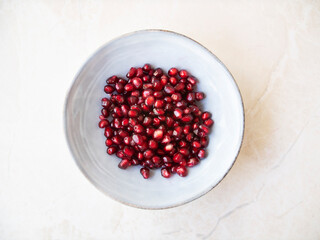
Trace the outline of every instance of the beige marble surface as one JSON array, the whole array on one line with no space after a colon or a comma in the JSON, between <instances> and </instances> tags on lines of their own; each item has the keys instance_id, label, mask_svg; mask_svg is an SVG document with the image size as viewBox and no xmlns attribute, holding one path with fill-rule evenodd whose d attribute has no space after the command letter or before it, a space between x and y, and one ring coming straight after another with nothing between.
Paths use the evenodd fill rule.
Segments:
<instances>
[{"instance_id":1,"label":"beige marble surface","mask_svg":"<svg viewBox=\"0 0 320 240\"><path fill-rule=\"evenodd\" d=\"M320 62L320 1L181 1L81 1L2 1L0 3L0 110L0 239L75 239L80 240L99 239L320 239ZM123 33L145 28L159 28L173 30L187 35L202 43L216 54L227 66L234 76L241 90L245 104L246 124L244 144L238 159L227 177L213 190L201 198L187 205L163 211L149 211L127 207L108 198L93 187L78 170L67 148L63 130L63 111L65 96L74 76L86 59L102 44Z\"/></svg>"}]
</instances>

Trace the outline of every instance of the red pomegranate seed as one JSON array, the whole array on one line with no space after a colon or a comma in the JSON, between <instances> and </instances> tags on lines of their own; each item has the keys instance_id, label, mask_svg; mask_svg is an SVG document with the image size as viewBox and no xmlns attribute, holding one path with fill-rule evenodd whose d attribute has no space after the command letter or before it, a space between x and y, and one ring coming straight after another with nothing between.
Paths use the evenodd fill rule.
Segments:
<instances>
[{"instance_id":1,"label":"red pomegranate seed","mask_svg":"<svg viewBox=\"0 0 320 240\"><path fill-rule=\"evenodd\" d=\"M123 149L124 154L128 156L130 159L134 154L135 152L132 148L128 147L124 147L124 151Z\"/></svg>"},{"instance_id":2,"label":"red pomegranate seed","mask_svg":"<svg viewBox=\"0 0 320 240\"><path fill-rule=\"evenodd\" d=\"M186 148L183 148L179 149L179 151L182 155L187 156L190 154L189 150Z\"/></svg>"},{"instance_id":3,"label":"red pomegranate seed","mask_svg":"<svg viewBox=\"0 0 320 240\"><path fill-rule=\"evenodd\" d=\"M182 122L187 123L191 122L193 120L193 116L190 114L186 115L184 115L181 119Z\"/></svg>"},{"instance_id":4,"label":"red pomegranate seed","mask_svg":"<svg viewBox=\"0 0 320 240\"><path fill-rule=\"evenodd\" d=\"M182 131L182 127L178 126L174 128L173 132L173 136L178 137L180 137L181 134L183 130Z\"/></svg>"},{"instance_id":5,"label":"red pomegranate seed","mask_svg":"<svg viewBox=\"0 0 320 240\"><path fill-rule=\"evenodd\" d=\"M140 161L144 159L143 153L139 152L137 154L138 161L139 159Z\"/></svg>"},{"instance_id":6,"label":"red pomegranate seed","mask_svg":"<svg viewBox=\"0 0 320 240\"><path fill-rule=\"evenodd\" d=\"M124 144L129 145L130 145L130 144L132 140L133 139L129 136L127 136L123 138L123 140Z\"/></svg>"},{"instance_id":7,"label":"red pomegranate seed","mask_svg":"<svg viewBox=\"0 0 320 240\"><path fill-rule=\"evenodd\" d=\"M121 144L122 143L121 139L122 140L120 136L114 136L113 138L112 136L112 141L117 145Z\"/></svg>"},{"instance_id":8,"label":"red pomegranate seed","mask_svg":"<svg viewBox=\"0 0 320 240\"><path fill-rule=\"evenodd\" d=\"M171 142L171 136L170 138L169 134L168 134L164 135L164 136L161 142L162 144L166 144L170 142Z\"/></svg>"},{"instance_id":9,"label":"red pomegranate seed","mask_svg":"<svg viewBox=\"0 0 320 240\"><path fill-rule=\"evenodd\" d=\"M118 93L122 93L124 90L124 85L123 84L118 82L118 83L115 84L115 88Z\"/></svg>"},{"instance_id":10,"label":"red pomegranate seed","mask_svg":"<svg viewBox=\"0 0 320 240\"><path fill-rule=\"evenodd\" d=\"M133 140L136 144L141 145L143 141L142 136L138 134L133 134L132 137Z\"/></svg>"},{"instance_id":11,"label":"red pomegranate seed","mask_svg":"<svg viewBox=\"0 0 320 240\"><path fill-rule=\"evenodd\" d=\"M168 144L164 147L164 150L168 152L172 151L173 147L174 147L173 144L170 143Z\"/></svg>"},{"instance_id":12,"label":"red pomegranate seed","mask_svg":"<svg viewBox=\"0 0 320 240\"><path fill-rule=\"evenodd\" d=\"M212 115L208 112L203 112L201 116L202 120L206 120L210 118L211 116Z\"/></svg>"},{"instance_id":13,"label":"red pomegranate seed","mask_svg":"<svg viewBox=\"0 0 320 240\"><path fill-rule=\"evenodd\" d=\"M117 150L117 147L113 146L112 146L107 149L107 153L110 155L114 154Z\"/></svg>"},{"instance_id":14,"label":"red pomegranate seed","mask_svg":"<svg viewBox=\"0 0 320 240\"><path fill-rule=\"evenodd\" d=\"M200 101L200 100L204 99L204 93L200 92L196 92L195 95L196 100Z\"/></svg>"},{"instance_id":15,"label":"red pomegranate seed","mask_svg":"<svg viewBox=\"0 0 320 240\"><path fill-rule=\"evenodd\" d=\"M124 87L125 91L129 92L134 91L134 85L130 83L126 84Z\"/></svg>"},{"instance_id":16,"label":"red pomegranate seed","mask_svg":"<svg viewBox=\"0 0 320 240\"><path fill-rule=\"evenodd\" d=\"M144 75L143 70L142 68L137 68L136 74L137 75L135 76L140 78Z\"/></svg>"},{"instance_id":17,"label":"red pomegranate seed","mask_svg":"<svg viewBox=\"0 0 320 240\"><path fill-rule=\"evenodd\" d=\"M172 101L171 97L168 96L164 98L164 101L168 103L171 103Z\"/></svg>"},{"instance_id":18,"label":"red pomegranate seed","mask_svg":"<svg viewBox=\"0 0 320 240\"><path fill-rule=\"evenodd\" d=\"M165 103L164 100L156 100L154 105L156 108L160 108L164 107Z\"/></svg>"},{"instance_id":19,"label":"red pomegranate seed","mask_svg":"<svg viewBox=\"0 0 320 240\"><path fill-rule=\"evenodd\" d=\"M132 79L132 82L136 89L140 89L141 88L143 83L141 79L142 78L136 77Z\"/></svg>"},{"instance_id":20,"label":"red pomegranate seed","mask_svg":"<svg viewBox=\"0 0 320 240\"><path fill-rule=\"evenodd\" d=\"M201 136L200 141L202 147L207 147L209 142L208 137L202 137Z\"/></svg>"},{"instance_id":21,"label":"red pomegranate seed","mask_svg":"<svg viewBox=\"0 0 320 240\"><path fill-rule=\"evenodd\" d=\"M157 149L158 148L158 144L155 140L151 139L149 142L149 148L152 149Z\"/></svg>"},{"instance_id":22,"label":"red pomegranate seed","mask_svg":"<svg viewBox=\"0 0 320 240\"><path fill-rule=\"evenodd\" d=\"M191 76L187 78L187 80L190 84L195 85L197 84L197 79L195 77Z\"/></svg>"},{"instance_id":23,"label":"red pomegranate seed","mask_svg":"<svg viewBox=\"0 0 320 240\"><path fill-rule=\"evenodd\" d=\"M179 108L176 108L173 113L174 113L175 118L179 119L182 118L183 111Z\"/></svg>"},{"instance_id":24,"label":"red pomegranate seed","mask_svg":"<svg viewBox=\"0 0 320 240\"><path fill-rule=\"evenodd\" d=\"M189 83L186 85L187 92L188 90L189 92L193 91L193 85Z\"/></svg>"},{"instance_id":25,"label":"red pomegranate seed","mask_svg":"<svg viewBox=\"0 0 320 240\"><path fill-rule=\"evenodd\" d=\"M181 100L182 98L181 94L179 93L175 93L171 95L172 100L177 102Z\"/></svg>"},{"instance_id":26,"label":"red pomegranate seed","mask_svg":"<svg viewBox=\"0 0 320 240\"><path fill-rule=\"evenodd\" d=\"M152 89L145 89L144 91L143 89L142 96L145 100L148 96L152 96L154 92Z\"/></svg>"},{"instance_id":27,"label":"red pomegranate seed","mask_svg":"<svg viewBox=\"0 0 320 240\"><path fill-rule=\"evenodd\" d=\"M188 93L187 96L187 101L189 102L193 102L195 99L195 94L193 93Z\"/></svg>"},{"instance_id":28,"label":"red pomegranate seed","mask_svg":"<svg viewBox=\"0 0 320 240\"><path fill-rule=\"evenodd\" d=\"M130 69L126 76L129 78L132 78L136 76L137 70L137 69L133 67L131 68Z\"/></svg>"},{"instance_id":29,"label":"red pomegranate seed","mask_svg":"<svg viewBox=\"0 0 320 240\"><path fill-rule=\"evenodd\" d=\"M111 127L107 127L106 126L104 135L108 138L113 136L113 131Z\"/></svg>"},{"instance_id":30,"label":"red pomegranate seed","mask_svg":"<svg viewBox=\"0 0 320 240\"><path fill-rule=\"evenodd\" d=\"M144 129L142 125L138 124L134 126L134 132L137 133L143 133L145 129Z\"/></svg>"},{"instance_id":31,"label":"red pomegranate seed","mask_svg":"<svg viewBox=\"0 0 320 240\"><path fill-rule=\"evenodd\" d=\"M153 125L155 126L159 126L161 122L159 118L154 118L153 121Z\"/></svg>"},{"instance_id":32,"label":"red pomegranate seed","mask_svg":"<svg viewBox=\"0 0 320 240\"><path fill-rule=\"evenodd\" d=\"M179 83L174 87L175 91L181 92L179 91L181 91L185 88L185 84L180 82L181 83Z\"/></svg>"},{"instance_id":33,"label":"red pomegranate seed","mask_svg":"<svg viewBox=\"0 0 320 240\"><path fill-rule=\"evenodd\" d=\"M157 77L158 78L162 76L163 74L163 73L162 69L159 68L155 69L155 70L153 74L153 76Z\"/></svg>"},{"instance_id":34,"label":"red pomegranate seed","mask_svg":"<svg viewBox=\"0 0 320 240\"><path fill-rule=\"evenodd\" d=\"M197 155L200 159L201 159L205 158L206 153L204 149L200 149Z\"/></svg>"},{"instance_id":35,"label":"red pomegranate seed","mask_svg":"<svg viewBox=\"0 0 320 240\"><path fill-rule=\"evenodd\" d=\"M160 164L161 162L161 158L159 156L156 156L152 157L152 162L155 164Z\"/></svg>"},{"instance_id":36,"label":"red pomegranate seed","mask_svg":"<svg viewBox=\"0 0 320 240\"><path fill-rule=\"evenodd\" d=\"M145 126L150 126L152 122L153 121L151 117L146 116L145 118L144 116L143 123L141 123Z\"/></svg>"},{"instance_id":37,"label":"red pomegranate seed","mask_svg":"<svg viewBox=\"0 0 320 240\"><path fill-rule=\"evenodd\" d=\"M183 100L179 102L177 102L176 107L183 109L185 109L187 106L187 102Z\"/></svg>"},{"instance_id":38,"label":"red pomegranate seed","mask_svg":"<svg viewBox=\"0 0 320 240\"><path fill-rule=\"evenodd\" d=\"M177 163L181 162L183 158L183 155L180 153L175 153L173 157L173 161Z\"/></svg>"},{"instance_id":39,"label":"red pomegranate seed","mask_svg":"<svg viewBox=\"0 0 320 240\"><path fill-rule=\"evenodd\" d=\"M123 159L123 161L122 159L118 165L119 168L124 169L125 169L131 165L130 161L127 159Z\"/></svg>"},{"instance_id":40,"label":"red pomegranate seed","mask_svg":"<svg viewBox=\"0 0 320 240\"><path fill-rule=\"evenodd\" d=\"M158 129L154 131L153 135L154 139L159 140L161 140L163 137L163 130L159 129Z\"/></svg>"},{"instance_id":41,"label":"red pomegranate seed","mask_svg":"<svg viewBox=\"0 0 320 240\"><path fill-rule=\"evenodd\" d=\"M154 154L152 150L148 149L143 153L145 158L148 159L152 158Z\"/></svg>"},{"instance_id":42,"label":"red pomegranate seed","mask_svg":"<svg viewBox=\"0 0 320 240\"><path fill-rule=\"evenodd\" d=\"M162 168L161 171L161 175L165 178L169 178L171 175L169 168L165 167L167 168Z\"/></svg>"},{"instance_id":43,"label":"red pomegranate seed","mask_svg":"<svg viewBox=\"0 0 320 240\"><path fill-rule=\"evenodd\" d=\"M150 170L149 169L144 167L145 168L141 168L140 171L140 172L144 179L148 179L150 175Z\"/></svg>"},{"instance_id":44,"label":"red pomegranate seed","mask_svg":"<svg viewBox=\"0 0 320 240\"><path fill-rule=\"evenodd\" d=\"M170 84L168 84L164 87L164 91L168 94L173 94L175 90Z\"/></svg>"},{"instance_id":45,"label":"red pomegranate seed","mask_svg":"<svg viewBox=\"0 0 320 240\"><path fill-rule=\"evenodd\" d=\"M145 64L142 69L144 70L142 71L148 72L152 69L151 68L150 64Z\"/></svg>"},{"instance_id":46,"label":"red pomegranate seed","mask_svg":"<svg viewBox=\"0 0 320 240\"><path fill-rule=\"evenodd\" d=\"M102 107L107 108L108 109L111 105L112 104L110 100L106 98L102 98L101 103Z\"/></svg>"},{"instance_id":47,"label":"red pomegranate seed","mask_svg":"<svg viewBox=\"0 0 320 240\"><path fill-rule=\"evenodd\" d=\"M148 127L150 128L146 128L146 134L150 136L154 134L155 129L153 128L152 128Z\"/></svg>"},{"instance_id":48,"label":"red pomegranate seed","mask_svg":"<svg viewBox=\"0 0 320 240\"><path fill-rule=\"evenodd\" d=\"M178 166L176 169L176 173L181 177L183 177L187 176L187 172L188 174L186 167L182 166Z\"/></svg>"},{"instance_id":49,"label":"red pomegranate seed","mask_svg":"<svg viewBox=\"0 0 320 240\"><path fill-rule=\"evenodd\" d=\"M193 133L188 133L186 136L186 140L189 142L191 142L192 141L194 136Z\"/></svg>"},{"instance_id":50,"label":"red pomegranate seed","mask_svg":"<svg viewBox=\"0 0 320 240\"><path fill-rule=\"evenodd\" d=\"M107 120L101 120L99 123L99 127L102 128L104 128L108 126L109 125L109 121Z\"/></svg>"},{"instance_id":51,"label":"red pomegranate seed","mask_svg":"<svg viewBox=\"0 0 320 240\"><path fill-rule=\"evenodd\" d=\"M114 76L111 77L106 80L107 83L110 84L114 84L118 81L118 77L114 75Z\"/></svg>"},{"instance_id":52,"label":"red pomegranate seed","mask_svg":"<svg viewBox=\"0 0 320 240\"><path fill-rule=\"evenodd\" d=\"M153 106L153 105L155 102L155 98L152 96L148 96L145 101L145 104L148 106Z\"/></svg>"},{"instance_id":53,"label":"red pomegranate seed","mask_svg":"<svg viewBox=\"0 0 320 240\"><path fill-rule=\"evenodd\" d=\"M107 147L108 146L109 147L113 145L113 141L110 139L106 139L105 143Z\"/></svg>"},{"instance_id":54,"label":"red pomegranate seed","mask_svg":"<svg viewBox=\"0 0 320 240\"><path fill-rule=\"evenodd\" d=\"M178 82L177 78L173 77L170 77L169 80L172 85L175 86Z\"/></svg>"},{"instance_id":55,"label":"red pomegranate seed","mask_svg":"<svg viewBox=\"0 0 320 240\"><path fill-rule=\"evenodd\" d=\"M178 69L176 68L171 68L170 70L169 68L168 75L171 76L176 76L178 73Z\"/></svg>"},{"instance_id":56,"label":"red pomegranate seed","mask_svg":"<svg viewBox=\"0 0 320 240\"><path fill-rule=\"evenodd\" d=\"M106 85L104 88L104 91L108 94L112 94L110 93L114 92L115 88L114 87L110 85Z\"/></svg>"},{"instance_id":57,"label":"red pomegranate seed","mask_svg":"<svg viewBox=\"0 0 320 240\"><path fill-rule=\"evenodd\" d=\"M200 148L201 147L201 143L197 141L193 141L192 144L193 147L196 148Z\"/></svg>"},{"instance_id":58,"label":"red pomegranate seed","mask_svg":"<svg viewBox=\"0 0 320 240\"><path fill-rule=\"evenodd\" d=\"M153 110L154 114L158 116L158 115L162 115L166 113L165 112L163 109L159 108L154 108Z\"/></svg>"},{"instance_id":59,"label":"red pomegranate seed","mask_svg":"<svg viewBox=\"0 0 320 240\"><path fill-rule=\"evenodd\" d=\"M204 123L207 127L211 127L214 123L215 122L211 119L208 119L204 121Z\"/></svg>"},{"instance_id":60,"label":"red pomegranate seed","mask_svg":"<svg viewBox=\"0 0 320 240\"><path fill-rule=\"evenodd\" d=\"M188 167L192 167L198 164L199 164L200 160L198 158L192 157L194 158L189 158L191 159L187 160L187 163L186 163Z\"/></svg>"},{"instance_id":61,"label":"red pomegranate seed","mask_svg":"<svg viewBox=\"0 0 320 240\"><path fill-rule=\"evenodd\" d=\"M187 71L185 70L180 70L179 72L179 76L182 78L187 78L189 76Z\"/></svg>"},{"instance_id":62,"label":"red pomegranate seed","mask_svg":"<svg viewBox=\"0 0 320 240\"><path fill-rule=\"evenodd\" d=\"M133 117L137 117L139 113L138 112L137 110L129 110L128 112L128 116L132 118Z\"/></svg>"},{"instance_id":63,"label":"red pomegranate seed","mask_svg":"<svg viewBox=\"0 0 320 240\"><path fill-rule=\"evenodd\" d=\"M198 127L206 134L208 134L210 130L206 125L202 124Z\"/></svg>"},{"instance_id":64,"label":"red pomegranate seed","mask_svg":"<svg viewBox=\"0 0 320 240\"><path fill-rule=\"evenodd\" d=\"M157 91L153 93L153 96L156 98L163 98L164 96L164 92L162 91Z\"/></svg>"}]
</instances>

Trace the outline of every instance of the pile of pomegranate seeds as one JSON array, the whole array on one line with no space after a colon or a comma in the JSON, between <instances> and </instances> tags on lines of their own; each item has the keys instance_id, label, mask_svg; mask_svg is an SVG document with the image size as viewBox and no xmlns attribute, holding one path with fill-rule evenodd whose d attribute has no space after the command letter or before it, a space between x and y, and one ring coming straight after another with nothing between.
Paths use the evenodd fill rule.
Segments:
<instances>
[{"instance_id":1,"label":"pile of pomegranate seeds","mask_svg":"<svg viewBox=\"0 0 320 240\"><path fill-rule=\"evenodd\" d=\"M199 164L200 160L206 157L205 149L208 145L210 128L214 123L209 112L203 112L197 105L197 101L201 101L204 97L204 93L195 91L197 82L196 78L190 75L186 70L170 69L167 76L160 68L153 69L148 63L141 68L131 68L126 76L128 80L115 76L108 78L104 91L111 97L102 99L102 108L100 117L99 127L104 129L104 134L106 138L107 154L114 154L121 159L118 168L125 169L133 165L141 165L140 173L146 180L150 175L150 169L161 168L161 175L166 178L176 173L183 178L187 175L187 167L192 167Z\"/></svg>"}]
</instances>

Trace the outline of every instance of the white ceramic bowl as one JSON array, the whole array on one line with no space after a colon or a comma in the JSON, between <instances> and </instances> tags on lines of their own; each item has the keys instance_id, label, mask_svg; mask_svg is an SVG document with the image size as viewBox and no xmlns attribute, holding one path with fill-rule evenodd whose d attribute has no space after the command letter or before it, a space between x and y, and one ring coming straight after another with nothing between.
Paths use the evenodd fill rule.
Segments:
<instances>
[{"instance_id":1,"label":"white ceramic bowl","mask_svg":"<svg viewBox=\"0 0 320 240\"><path fill-rule=\"evenodd\" d=\"M244 129L244 112L241 96L237 86L231 74L219 59L203 46L187 37L173 32L158 30L145 30L124 35L108 43L97 51L85 64L76 77L67 97L65 112L66 135L72 153L77 164L85 176L100 190L116 200L131 206L150 209L161 209L177 206L191 201L205 194L218 184L231 168L238 154L242 141ZM126 170L118 169L118 157L106 155L105 137L102 130L98 128L98 118L101 108L100 101L102 97L106 96L103 90L107 78L112 75L125 75L129 68L133 66L141 66L147 62L156 67L160 67L166 71L171 67L183 68L199 79L198 89L207 95L203 103L204 109L212 113L215 124L210 135L210 142L208 148L208 157L201 161L199 165L189 169L189 175L184 178L174 175L169 180L162 177L159 170L154 171L151 177L147 180L143 179L139 172L140 166L131 167Z\"/></svg>"}]
</instances>

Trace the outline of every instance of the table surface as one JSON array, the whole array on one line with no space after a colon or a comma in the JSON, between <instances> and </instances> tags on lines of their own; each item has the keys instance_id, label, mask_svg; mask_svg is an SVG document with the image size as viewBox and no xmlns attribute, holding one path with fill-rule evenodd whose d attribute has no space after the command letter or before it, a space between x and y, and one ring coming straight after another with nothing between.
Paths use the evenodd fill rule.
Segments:
<instances>
[{"instance_id":1,"label":"table surface","mask_svg":"<svg viewBox=\"0 0 320 240\"><path fill-rule=\"evenodd\" d=\"M190 1L146 1L0 1L0 61L1 88L0 93L0 239L75 239L79 240L103 239L320 239L320 182L319 178L320 166L320 5L319 1ZM217 187L201 198L183 206L166 210L143 210L125 206L107 197L88 182L75 165L66 143L63 127L63 114L65 97L75 75L85 61L100 45L124 33L147 28L169 29L187 35L203 44L217 55L226 65L235 77L241 91L245 105L246 123L244 143L237 161L228 175Z\"/></svg>"}]
</instances>

